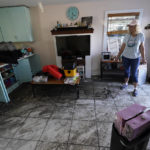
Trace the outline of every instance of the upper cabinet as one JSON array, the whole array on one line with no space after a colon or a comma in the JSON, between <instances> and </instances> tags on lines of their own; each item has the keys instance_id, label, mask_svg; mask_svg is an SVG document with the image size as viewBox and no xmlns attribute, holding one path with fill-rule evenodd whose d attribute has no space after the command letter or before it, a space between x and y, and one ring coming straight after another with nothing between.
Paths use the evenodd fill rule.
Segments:
<instances>
[{"instance_id":1,"label":"upper cabinet","mask_svg":"<svg viewBox=\"0 0 150 150\"><path fill-rule=\"evenodd\" d=\"M11 41L14 42L29 42L33 41L32 31L31 24L29 8L22 6L20 7L10 7L0 8L0 41L4 41L7 42Z\"/></svg>"},{"instance_id":2,"label":"upper cabinet","mask_svg":"<svg viewBox=\"0 0 150 150\"><path fill-rule=\"evenodd\" d=\"M1 26L0 28L0 42L5 40L2 39L4 38L3 37L1 30Z\"/></svg>"}]
</instances>

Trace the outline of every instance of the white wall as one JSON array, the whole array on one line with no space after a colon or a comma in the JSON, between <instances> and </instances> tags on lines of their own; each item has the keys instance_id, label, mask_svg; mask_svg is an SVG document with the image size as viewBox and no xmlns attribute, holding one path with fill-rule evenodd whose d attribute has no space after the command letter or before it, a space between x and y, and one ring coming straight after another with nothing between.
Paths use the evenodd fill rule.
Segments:
<instances>
[{"instance_id":1,"label":"white wall","mask_svg":"<svg viewBox=\"0 0 150 150\"><path fill-rule=\"evenodd\" d=\"M34 48L36 53L40 54L42 63L42 65L51 64L56 64L56 62L54 48L53 38L50 31L55 25L56 27L56 22L59 21L62 23L70 23L66 16L66 11L69 6L74 6L78 7L79 11L79 19L84 16L93 16L93 24L94 32L92 36L91 43L92 43L91 47L92 63L92 75L98 75L100 72L99 63L100 65L100 52L102 51L103 43L103 39L104 19L105 11L112 10L117 10L138 9L144 9L142 23L142 28L143 30L145 26L150 23L150 11L149 7L150 5L150 1L148 0L99 0L99 2L85 2L75 3L60 5L50 5L44 6L45 10L46 11L42 14L38 8L39 7L33 7L30 9L31 11L32 22L33 26L33 30L35 38L35 42L29 44ZM150 53L149 49L150 45L150 30L144 30L145 38L146 38L145 43L146 53L147 59L149 56L149 60L148 62L150 65ZM150 66L149 69L150 71Z\"/></svg>"}]
</instances>

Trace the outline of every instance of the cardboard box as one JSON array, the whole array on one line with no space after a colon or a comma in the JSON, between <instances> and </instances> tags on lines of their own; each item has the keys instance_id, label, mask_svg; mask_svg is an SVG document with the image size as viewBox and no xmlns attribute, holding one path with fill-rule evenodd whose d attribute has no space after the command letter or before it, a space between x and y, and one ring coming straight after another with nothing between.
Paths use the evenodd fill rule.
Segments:
<instances>
[{"instance_id":1,"label":"cardboard box","mask_svg":"<svg viewBox=\"0 0 150 150\"><path fill-rule=\"evenodd\" d=\"M130 141L141 135L143 132L150 128L150 110L146 112L145 112L130 120L125 123L125 126L122 132L123 137L124 136Z\"/></svg>"},{"instance_id":2,"label":"cardboard box","mask_svg":"<svg viewBox=\"0 0 150 150\"><path fill-rule=\"evenodd\" d=\"M121 111L117 112L117 119L115 121L115 126L118 131L121 136L122 134L122 132L125 126L125 124L127 121L132 119L138 115L142 113L143 113L146 108L145 106L142 106L138 104L134 104L130 106L129 107L124 109Z\"/></svg>"}]
</instances>

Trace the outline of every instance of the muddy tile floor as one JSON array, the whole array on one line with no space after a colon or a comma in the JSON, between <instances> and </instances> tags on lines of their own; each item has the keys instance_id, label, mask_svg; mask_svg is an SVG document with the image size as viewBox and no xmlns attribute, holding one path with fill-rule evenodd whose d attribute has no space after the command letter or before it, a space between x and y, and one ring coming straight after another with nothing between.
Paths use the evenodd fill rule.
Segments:
<instances>
[{"instance_id":1,"label":"muddy tile floor","mask_svg":"<svg viewBox=\"0 0 150 150\"><path fill-rule=\"evenodd\" d=\"M74 87L68 86L63 87L55 86L40 86L36 87L36 96L37 97L33 98L32 93L32 87L28 84L24 84L10 95L11 99L11 103L7 104L0 103L0 150L110 150L110 144L112 125L115 118L115 113L120 110L132 104L137 103L145 106L150 108L150 84L145 84L139 87L139 95L136 97L132 97L132 92L133 88L132 85L129 85L128 89L121 91L119 88L121 83L117 82L107 82L97 81L92 81L82 82L80 86L80 92L79 99L76 99L76 93ZM147 148L150 149L150 143Z\"/></svg>"}]
</instances>

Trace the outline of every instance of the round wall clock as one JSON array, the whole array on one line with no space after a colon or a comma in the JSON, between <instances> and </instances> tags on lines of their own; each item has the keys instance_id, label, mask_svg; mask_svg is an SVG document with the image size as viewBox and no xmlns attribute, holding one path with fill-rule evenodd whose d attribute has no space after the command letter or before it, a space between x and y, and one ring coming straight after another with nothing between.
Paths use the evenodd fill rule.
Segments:
<instances>
[{"instance_id":1,"label":"round wall clock","mask_svg":"<svg viewBox=\"0 0 150 150\"><path fill-rule=\"evenodd\" d=\"M66 14L67 14L68 19L72 21L77 19L79 15L79 11L77 7L69 7Z\"/></svg>"}]
</instances>

